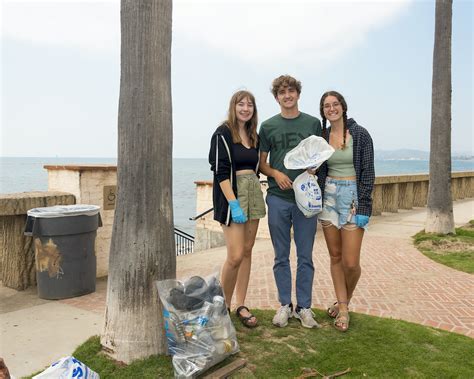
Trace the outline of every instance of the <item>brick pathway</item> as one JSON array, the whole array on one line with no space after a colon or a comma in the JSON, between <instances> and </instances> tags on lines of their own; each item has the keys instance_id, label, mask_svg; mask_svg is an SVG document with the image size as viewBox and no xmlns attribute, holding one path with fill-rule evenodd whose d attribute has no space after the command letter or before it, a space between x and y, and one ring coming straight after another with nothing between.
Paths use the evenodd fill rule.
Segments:
<instances>
[{"instance_id":1,"label":"brick pathway","mask_svg":"<svg viewBox=\"0 0 474 379\"><path fill-rule=\"evenodd\" d=\"M474 276L469 274L457 271L436 263L418 252L406 238L394 238L369 235L364 239L361 259L362 275L351 303L351 310L357 312L378 316L405 320L467 335L474 338ZM247 302L250 307L261 308L275 308L279 306L272 272L273 252L270 241L258 241L254 249L254 257ZM324 309L335 300L329 269L329 257L322 233L318 232L313 255L316 272L313 287L313 307ZM212 272L209 263L213 260L222 262L223 254L217 249L205 252L206 256L194 264L203 275ZM188 268L179 271L180 276L188 276L198 271ZM293 282L296 257L292 248Z\"/></svg>"},{"instance_id":2,"label":"brick pathway","mask_svg":"<svg viewBox=\"0 0 474 379\"><path fill-rule=\"evenodd\" d=\"M364 238L361 261L362 275L351 303L351 311L378 316L404 320L463 334L474 338L474 275L461 272L436 263L425 257L414 248L409 238L371 235L369 231ZM273 261L273 252L270 240L258 240L254 248L254 256L247 303L251 308L274 309L278 307L277 298L272 269ZM313 254L316 271L313 289L313 307L324 309L335 300L334 293L329 271L329 258L322 234L319 230ZM182 278L194 275L206 275L219 270L225 257L225 248L217 248L183 257L178 257L178 277ZM78 298L61 301L81 308L98 312L104 312L105 296L105 285L101 284L96 293ZM292 247L292 266L295 266L295 253Z\"/></svg>"}]
</instances>

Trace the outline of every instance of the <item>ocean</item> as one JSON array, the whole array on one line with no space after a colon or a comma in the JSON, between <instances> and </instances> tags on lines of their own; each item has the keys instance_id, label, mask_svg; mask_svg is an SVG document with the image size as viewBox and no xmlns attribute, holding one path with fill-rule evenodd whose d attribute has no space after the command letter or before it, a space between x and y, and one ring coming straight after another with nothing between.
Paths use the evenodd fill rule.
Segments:
<instances>
[{"instance_id":1,"label":"ocean","mask_svg":"<svg viewBox=\"0 0 474 379\"><path fill-rule=\"evenodd\" d=\"M116 164L116 158L61 158L57 157L47 158L22 158L0 157L0 193L10 193L32 191L47 191L47 171L42 167L47 164ZM188 219L196 215L196 206L195 181L204 180L211 180L212 176L207 159L194 159L174 158L173 163L173 199L175 227L188 233L194 235L194 222ZM376 176L418 173L429 173L429 161L412 159L400 160L375 160ZM474 160L452 160L452 171L474 171Z\"/></svg>"}]
</instances>

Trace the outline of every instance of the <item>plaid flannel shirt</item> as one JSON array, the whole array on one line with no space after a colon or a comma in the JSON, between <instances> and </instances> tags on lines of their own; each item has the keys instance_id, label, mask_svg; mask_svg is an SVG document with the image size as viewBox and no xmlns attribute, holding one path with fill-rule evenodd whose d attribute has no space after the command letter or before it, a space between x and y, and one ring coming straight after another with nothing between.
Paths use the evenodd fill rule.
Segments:
<instances>
[{"instance_id":1,"label":"plaid flannel shirt","mask_svg":"<svg viewBox=\"0 0 474 379\"><path fill-rule=\"evenodd\" d=\"M353 162L356 175L358 198L358 205L357 214L370 216L372 212L372 193L375 179L374 158L374 152L372 138L366 129L359 125L352 118L347 120L347 127L353 139ZM320 168L317 173L319 185L324 198L324 187L328 171L327 160ZM330 127L327 130L326 140L329 141Z\"/></svg>"}]
</instances>

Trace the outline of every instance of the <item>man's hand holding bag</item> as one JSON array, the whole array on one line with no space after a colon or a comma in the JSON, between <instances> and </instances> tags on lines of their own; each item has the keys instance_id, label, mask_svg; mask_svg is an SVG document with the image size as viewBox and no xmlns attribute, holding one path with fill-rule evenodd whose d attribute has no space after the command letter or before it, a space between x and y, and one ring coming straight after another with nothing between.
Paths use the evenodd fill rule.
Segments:
<instances>
[{"instance_id":1,"label":"man's hand holding bag","mask_svg":"<svg viewBox=\"0 0 474 379\"><path fill-rule=\"evenodd\" d=\"M284 160L284 164L287 169L303 169L307 170L298 176L293 183L293 187L295 194L295 199L298 207L303 214L308 218L316 216L322 209L322 201L321 190L317 182L317 177L309 172L311 169L314 173L318 167L333 155L334 150L323 137L311 136L302 141L293 149L287 153Z\"/></svg>"}]
</instances>

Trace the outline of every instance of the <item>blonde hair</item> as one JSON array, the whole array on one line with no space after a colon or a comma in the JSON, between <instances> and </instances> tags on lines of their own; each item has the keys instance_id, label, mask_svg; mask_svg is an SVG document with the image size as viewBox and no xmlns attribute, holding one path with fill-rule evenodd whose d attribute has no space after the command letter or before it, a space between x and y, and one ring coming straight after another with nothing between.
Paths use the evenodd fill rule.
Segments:
<instances>
[{"instance_id":1,"label":"blonde hair","mask_svg":"<svg viewBox=\"0 0 474 379\"><path fill-rule=\"evenodd\" d=\"M242 140L239 134L239 129L236 111L236 105L241 101L247 97L252 103L254 107L253 115L250 120L245 123L246 131L248 136L250 140L251 147L256 148L258 140L257 129L258 119L257 108L255 98L251 92L244 90L240 90L232 96L229 104L228 117L225 123L230 130L232 135L232 139L234 143L241 143Z\"/></svg>"}]
</instances>

